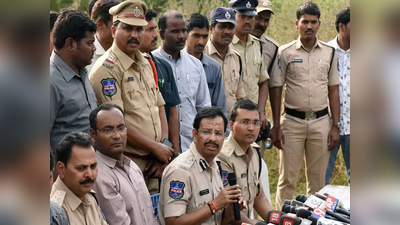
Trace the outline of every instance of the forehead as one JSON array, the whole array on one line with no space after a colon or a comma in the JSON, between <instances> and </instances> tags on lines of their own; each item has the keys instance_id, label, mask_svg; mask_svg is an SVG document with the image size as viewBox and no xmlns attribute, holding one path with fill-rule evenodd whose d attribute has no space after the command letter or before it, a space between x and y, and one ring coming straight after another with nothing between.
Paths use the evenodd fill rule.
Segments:
<instances>
[{"instance_id":1,"label":"forehead","mask_svg":"<svg viewBox=\"0 0 400 225\"><path fill-rule=\"evenodd\" d=\"M238 110L237 108L237 113L236 120L247 119L254 120L259 119L259 114L257 110L250 110L239 108Z\"/></svg>"},{"instance_id":2,"label":"forehead","mask_svg":"<svg viewBox=\"0 0 400 225\"><path fill-rule=\"evenodd\" d=\"M167 18L167 28L171 29L175 29L179 28L181 29L185 28L185 22L183 18L181 18L174 16L172 16Z\"/></svg>"},{"instance_id":3,"label":"forehead","mask_svg":"<svg viewBox=\"0 0 400 225\"><path fill-rule=\"evenodd\" d=\"M127 24L121 21L120 22L118 27L123 27L127 28L128 27L134 29L141 28L144 26L138 26Z\"/></svg>"},{"instance_id":4,"label":"forehead","mask_svg":"<svg viewBox=\"0 0 400 225\"><path fill-rule=\"evenodd\" d=\"M91 39L95 40L94 39L95 32L90 31L86 31L85 34L85 35L84 39L88 39L93 40Z\"/></svg>"},{"instance_id":5,"label":"forehead","mask_svg":"<svg viewBox=\"0 0 400 225\"><path fill-rule=\"evenodd\" d=\"M157 25L154 18L153 19L149 21L147 20L146 20L148 23L147 27L146 25L145 28L152 27L157 27Z\"/></svg>"},{"instance_id":6,"label":"forehead","mask_svg":"<svg viewBox=\"0 0 400 225\"><path fill-rule=\"evenodd\" d=\"M202 28L194 27L192 31L191 30L189 34L194 33L198 34L205 35L209 33L209 30L205 27Z\"/></svg>"},{"instance_id":7,"label":"forehead","mask_svg":"<svg viewBox=\"0 0 400 225\"><path fill-rule=\"evenodd\" d=\"M318 20L318 16L316 15L305 14L301 16L299 20L303 20L312 21Z\"/></svg>"},{"instance_id":8,"label":"forehead","mask_svg":"<svg viewBox=\"0 0 400 225\"><path fill-rule=\"evenodd\" d=\"M83 147L75 145L73 147L72 145L71 157L68 163L68 164L77 165L89 165L97 162L95 152L92 146L88 147Z\"/></svg>"},{"instance_id":9,"label":"forehead","mask_svg":"<svg viewBox=\"0 0 400 225\"><path fill-rule=\"evenodd\" d=\"M211 128L215 127L221 129L222 131L224 124L224 122L222 117L221 116L217 116L214 118L203 118L200 122L199 127L200 129L207 128Z\"/></svg>"},{"instance_id":10,"label":"forehead","mask_svg":"<svg viewBox=\"0 0 400 225\"><path fill-rule=\"evenodd\" d=\"M124 117L122 113L117 109L115 108L110 109L112 110L100 110L97 115L97 125L98 127L107 126L117 126L124 122Z\"/></svg>"},{"instance_id":11,"label":"forehead","mask_svg":"<svg viewBox=\"0 0 400 225\"><path fill-rule=\"evenodd\" d=\"M264 11L263 11L259 13L258 12L258 17L260 18L267 19L271 18L272 13L270 11L266 10Z\"/></svg>"}]
</instances>

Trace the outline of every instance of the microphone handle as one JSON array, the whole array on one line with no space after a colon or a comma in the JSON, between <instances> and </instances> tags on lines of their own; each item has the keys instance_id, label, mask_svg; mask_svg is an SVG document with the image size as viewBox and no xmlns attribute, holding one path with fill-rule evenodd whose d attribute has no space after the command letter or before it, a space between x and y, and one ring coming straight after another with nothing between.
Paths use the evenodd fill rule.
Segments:
<instances>
[{"instance_id":1,"label":"microphone handle","mask_svg":"<svg viewBox=\"0 0 400 225\"><path fill-rule=\"evenodd\" d=\"M340 221L350 224L350 220L335 213L329 210L326 210L326 214L327 214L339 220Z\"/></svg>"},{"instance_id":2,"label":"microphone handle","mask_svg":"<svg viewBox=\"0 0 400 225\"><path fill-rule=\"evenodd\" d=\"M239 206L239 204L237 203L233 203L234 216L235 220L236 221L240 221L241 219L240 211Z\"/></svg>"}]
</instances>

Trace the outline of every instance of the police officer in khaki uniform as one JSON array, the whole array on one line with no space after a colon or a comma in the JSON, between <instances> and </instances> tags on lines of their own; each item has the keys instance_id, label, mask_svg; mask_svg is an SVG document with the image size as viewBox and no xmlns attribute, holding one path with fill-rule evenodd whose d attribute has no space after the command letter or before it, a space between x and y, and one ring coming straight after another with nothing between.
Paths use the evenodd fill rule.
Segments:
<instances>
[{"instance_id":1,"label":"police officer in khaki uniform","mask_svg":"<svg viewBox=\"0 0 400 225\"><path fill-rule=\"evenodd\" d=\"M111 8L109 11L113 18L112 34L114 38L114 42L112 46L95 64L90 74L90 80L96 95L98 103L102 104L106 103L119 105L124 111L126 115L128 134L127 145L124 154L132 159L139 167L145 175L150 169L163 171L166 163L171 160L173 150L160 142L169 136L164 107L165 103L155 81L157 77L154 64L150 56L139 52L140 43L143 39L144 30L143 26L147 25L145 18L147 11L147 7L144 2L137 0L127 0ZM146 184L149 190L150 194L158 193L158 178L145 178Z\"/></svg>"},{"instance_id":2,"label":"police officer in khaki uniform","mask_svg":"<svg viewBox=\"0 0 400 225\"><path fill-rule=\"evenodd\" d=\"M231 45L234 50L240 54L243 64L243 75L244 87L247 98L256 104L257 104L261 114L261 120L263 124L262 128L264 129L266 124L265 117L265 107L268 96L268 81L269 77L262 59L262 47L258 38L251 35L250 32L254 24L254 18L257 14L255 8L258 4L258 0L230 0L229 3L236 13L236 21L238 25L235 28L235 33Z\"/></svg>"},{"instance_id":3,"label":"police officer in khaki uniform","mask_svg":"<svg viewBox=\"0 0 400 225\"><path fill-rule=\"evenodd\" d=\"M273 127L268 134L271 139L271 143L270 148L275 144L279 149L283 149L283 134L280 125L281 102L282 98L282 90L280 72L279 68L277 64L278 52L279 44L273 39L265 34L267 28L268 28L271 17L273 13L272 7L272 3L268 0L259 0L256 8L257 14L255 17L255 24L251 32L251 34L258 38L261 41L263 49L263 61L270 77L269 82L269 92L271 107L273 122ZM261 145L261 155L264 156L265 149L265 145Z\"/></svg>"},{"instance_id":4,"label":"police officer in khaki uniform","mask_svg":"<svg viewBox=\"0 0 400 225\"><path fill-rule=\"evenodd\" d=\"M340 112L339 93L339 77L337 67L337 56L333 48L317 39L316 35L321 23L319 20L320 14L319 8L314 2L301 3L297 10L297 17L296 26L300 35L298 39L279 48L278 64L281 70L282 78L282 84L286 84L285 100L284 104L285 110L281 125L285 138L285 149L280 151L280 175L278 183L276 198L276 209L281 209L285 199L292 199L295 190L297 178L305 151L305 164L307 176L307 186L308 194L313 194L321 189L325 184L325 173L329 158L329 151L339 143ZM331 118L328 113L328 105L332 114Z\"/></svg>"},{"instance_id":5,"label":"police officer in khaki uniform","mask_svg":"<svg viewBox=\"0 0 400 225\"><path fill-rule=\"evenodd\" d=\"M243 84L242 67L242 61L240 55L236 52L233 49L230 45L234 35L234 29L237 24L235 20L235 14L233 10L229 8L222 7L213 9L210 15L210 19L211 23L210 28L211 37L207 43L203 52L219 63L222 69L222 73L227 103L227 110L230 111L236 101L242 99L246 98Z\"/></svg>"},{"instance_id":6,"label":"police officer in khaki uniform","mask_svg":"<svg viewBox=\"0 0 400 225\"><path fill-rule=\"evenodd\" d=\"M163 174L159 202L159 216L161 225L182 225L193 224L214 225L227 224L233 217L233 203L239 198L240 209L247 209L244 201L240 197L241 192L238 185L223 189L222 172L219 161L216 160L216 156L220 152L225 136L226 128L228 121L221 109L212 105L211 107L205 107L198 112L195 118L193 126L193 141L189 149L180 155L168 165Z\"/></svg>"},{"instance_id":7,"label":"police officer in khaki uniform","mask_svg":"<svg viewBox=\"0 0 400 225\"><path fill-rule=\"evenodd\" d=\"M91 138L88 134L80 132L71 132L64 137L56 147L56 152L57 163L56 167L59 175L52 187L50 196L50 200L54 202L63 208L68 218L70 225L94 224L99 225L107 225L106 219L102 213L95 197L95 192L91 189L97 177L97 161Z\"/></svg>"},{"instance_id":8,"label":"police officer in khaki uniform","mask_svg":"<svg viewBox=\"0 0 400 225\"><path fill-rule=\"evenodd\" d=\"M218 157L221 161L223 177L223 181L224 186L228 186L227 174L231 172L236 173L237 181L242 192L243 199L248 202L248 208L250 209L254 207L255 211L264 219L269 211L273 209L268 199L263 190L262 183L260 177L262 159L257 145L252 143L256 140L261 127L260 114L256 105L251 101L247 99L237 101L231 111L229 125L231 129L231 134L225 141ZM241 222L252 223L250 219L251 210L242 210Z\"/></svg>"}]
</instances>

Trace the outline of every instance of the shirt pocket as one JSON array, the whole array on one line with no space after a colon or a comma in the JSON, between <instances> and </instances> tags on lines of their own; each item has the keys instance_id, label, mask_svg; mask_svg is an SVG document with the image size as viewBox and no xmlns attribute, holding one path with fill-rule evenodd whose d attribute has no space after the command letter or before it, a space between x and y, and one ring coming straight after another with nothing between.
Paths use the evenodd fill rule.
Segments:
<instances>
[{"instance_id":1,"label":"shirt pocket","mask_svg":"<svg viewBox=\"0 0 400 225\"><path fill-rule=\"evenodd\" d=\"M290 62L287 67L287 76L296 81L300 81L307 80L308 75L308 71L305 64L304 63L300 63Z\"/></svg>"},{"instance_id":2,"label":"shirt pocket","mask_svg":"<svg viewBox=\"0 0 400 225\"><path fill-rule=\"evenodd\" d=\"M316 77L317 81L322 82L328 82L329 75L328 74L330 66L329 62L320 61L322 62L320 63L319 61L315 63L316 65L317 71L317 75Z\"/></svg>"},{"instance_id":3,"label":"shirt pocket","mask_svg":"<svg viewBox=\"0 0 400 225\"><path fill-rule=\"evenodd\" d=\"M127 109L133 110L135 109L139 109L143 108L146 104L146 100L143 94L143 91L137 83L137 81L129 81L131 82L126 82L122 85L124 85L124 93L123 93L126 100L124 100L124 108Z\"/></svg>"},{"instance_id":4,"label":"shirt pocket","mask_svg":"<svg viewBox=\"0 0 400 225\"><path fill-rule=\"evenodd\" d=\"M187 90L190 95L191 98L194 99L195 99L197 94L200 87L200 80L201 78L199 73L195 71L192 71L188 73L187 74L185 78L186 80L187 78L188 83L189 84L185 85L188 90ZM203 94L205 94L204 92Z\"/></svg>"},{"instance_id":5,"label":"shirt pocket","mask_svg":"<svg viewBox=\"0 0 400 225\"><path fill-rule=\"evenodd\" d=\"M254 55L253 58L253 65L250 66L254 67L249 70L252 71L253 74L250 74L253 76L254 75L258 78L260 77L260 73L259 71L261 70L262 58L257 55Z\"/></svg>"},{"instance_id":6,"label":"shirt pocket","mask_svg":"<svg viewBox=\"0 0 400 225\"><path fill-rule=\"evenodd\" d=\"M65 103L66 108L68 113L68 117L71 117L71 119L76 119L75 117L76 115L75 113L79 112L86 108L88 104L86 97L87 96L79 96L75 98L73 98ZM74 118L72 118L73 116Z\"/></svg>"},{"instance_id":7,"label":"shirt pocket","mask_svg":"<svg viewBox=\"0 0 400 225\"><path fill-rule=\"evenodd\" d=\"M241 79L240 75L238 71L233 70L230 75L230 76L225 79L226 85L224 84L226 87L224 88L228 88L230 90L229 93L232 94L234 95L232 96L236 96L237 88L239 84L240 79Z\"/></svg>"}]
</instances>

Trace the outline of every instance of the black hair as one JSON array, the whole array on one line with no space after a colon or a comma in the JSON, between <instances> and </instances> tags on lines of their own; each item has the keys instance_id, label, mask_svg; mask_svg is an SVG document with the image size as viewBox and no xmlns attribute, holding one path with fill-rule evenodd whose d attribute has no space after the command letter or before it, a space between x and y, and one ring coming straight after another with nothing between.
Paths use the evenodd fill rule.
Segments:
<instances>
[{"instance_id":1,"label":"black hair","mask_svg":"<svg viewBox=\"0 0 400 225\"><path fill-rule=\"evenodd\" d=\"M240 109L244 109L252 111L257 111L259 114L260 116L260 112L256 104L254 103L250 100L246 99L243 99L236 102L235 103L231 110L230 115L230 121L235 122L235 120L237 116L237 110Z\"/></svg>"},{"instance_id":2,"label":"black hair","mask_svg":"<svg viewBox=\"0 0 400 225\"><path fill-rule=\"evenodd\" d=\"M93 129L96 133L97 131L97 124L96 126L97 120L97 116L98 114L101 110L110 111L110 110L115 108L119 110L125 118L125 115L121 107L117 105L111 104L103 104L91 111L90 115L89 116L90 125L91 129Z\"/></svg>"},{"instance_id":3,"label":"black hair","mask_svg":"<svg viewBox=\"0 0 400 225\"><path fill-rule=\"evenodd\" d=\"M145 14L145 18L147 21L151 21L152 19L157 17L158 15L158 14L155 10L151 9L148 9L146 15Z\"/></svg>"},{"instance_id":4,"label":"black hair","mask_svg":"<svg viewBox=\"0 0 400 225\"><path fill-rule=\"evenodd\" d=\"M86 133L80 132L72 132L64 136L64 137L58 144L56 148L56 154L57 162L59 161L63 163L66 168L68 162L71 157L72 147L75 146L84 147L86 148L93 147L93 143L90 136Z\"/></svg>"},{"instance_id":5,"label":"black hair","mask_svg":"<svg viewBox=\"0 0 400 225\"><path fill-rule=\"evenodd\" d=\"M59 15L59 14L53 11L50 11L50 32L51 32L57 19Z\"/></svg>"},{"instance_id":6,"label":"black hair","mask_svg":"<svg viewBox=\"0 0 400 225\"><path fill-rule=\"evenodd\" d=\"M97 1L98 0L91 0L89 1L88 10L88 16L91 17L92 11L92 10L94 6Z\"/></svg>"},{"instance_id":7,"label":"black hair","mask_svg":"<svg viewBox=\"0 0 400 225\"><path fill-rule=\"evenodd\" d=\"M65 41L69 38L71 38L80 44L80 40L84 38L87 31L96 32L96 24L86 15L82 12L78 10L66 10L62 10L62 11L54 25L54 45L57 50L61 49L65 46Z\"/></svg>"},{"instance_id":8,"label":"black hair","mask_svg":"<svg viewBox=\"0 0 400 225\"><path fill-rule=\"evenodd\" d=\"M109 14L109 9L116 5L118 5L120 2L116 0L98 0L94 5L91 13L91 17L94 22L101 21L107 26L108 22L112 20L112 17L110 13Z\"/></svg>"},{"instance_id":9,"label":"black hair","mask_svg":"<svg viewBox=\"0 0 400 225\"><path fill-rule=\"evenodd\" d=\"M216 21L212 21L214 22L211 22L210 26L214 28L215 28L218 22Z\"/></svg>"},{"instance_id":10,"label":"black hair","mask_svg":"<svg viewBox=\"0 0 400 225\"><path fill-rule=\"evenodd\" d=\"M167 26L167 18L173 17L183 19L183 15L177 11L175 10L171 10L171 9L161 14L160 18L159 16L158 24L159 30L164 32L166 30Z\"/></svg>"},{"instance_id":11,"label":"black hair","mask_svg":"<svg viewBox=\"0 0 400 225\"><path fill-rule=\"evenodd\" d=\"M188 33L192 31L195 27L200 28L200 29L205 28L208 30L209 30L209 23L207 17L199 13L194 13L190 15L189 14L186 25L186 29Z\"/></svg>"},{"instance_id":12,"label":"black hair","mask_svg":"<svg viewBox=\"0 0 400 225\"><path fill-rule=\"evenodd\" d=\"M51 150L50 153L50 171L53 171L55 164L53 150Z\"/></svg>"},{"instance_id":13,"label":"black hair","mask_svg":"<svg viewBox=\"0 0 400 225\"><path fill-rule=\"evenodd\" d=\"M319 20L320 16L320 10L317 4L316 4L312 2L307 2L305 3L301 3L298 7L296 12L297 20L299 20L301 16L305 15L303 14L313 15L318 17Z\"/></svg>"},{"instance_id":14,"label":"black hair","mask_svg":"<svg viewBox=\"0 0 400 225\"><path fill-rule=\"evenodd\" d=\"M202 119L207 118L215 118L218 116L222 117L224 122L224 132L226 132L228 121L225 115L219 107L213 106L209 106L207 107L203 107L196 115L194 120L193 127L197 130L199 129L200 123Z\"/></svg>"},{"instance_id":15,"label":"black hair","mask_svg":"<svg viewBox=\"0 0 400 225\"><path fill-rule=\"evenodd\" d=\"M120 22L120 20L115 20L117 21L114 21L112 26L117 27L118 27L118 26Z\"/></svg>"},{"instance_id":16,"label":"black hair","mask_svg":"<svg viewBox=\"0 0 400 225\"><path fill-rule=\"evenodd\" d=\"M337 15L335 24L337 32L339 32L339 24L341 23L345 25L346 26L350 21L350 7L346 7L342 9L341 9Z\"/></svg>"}]
</instances>

